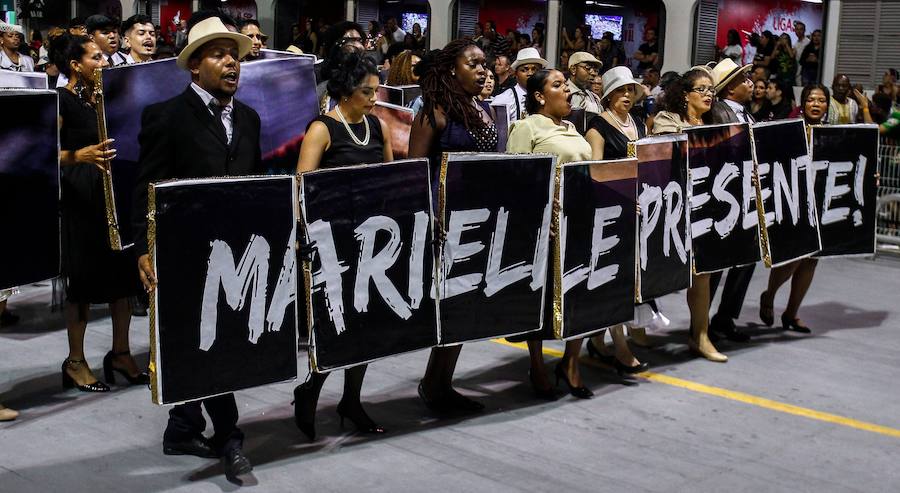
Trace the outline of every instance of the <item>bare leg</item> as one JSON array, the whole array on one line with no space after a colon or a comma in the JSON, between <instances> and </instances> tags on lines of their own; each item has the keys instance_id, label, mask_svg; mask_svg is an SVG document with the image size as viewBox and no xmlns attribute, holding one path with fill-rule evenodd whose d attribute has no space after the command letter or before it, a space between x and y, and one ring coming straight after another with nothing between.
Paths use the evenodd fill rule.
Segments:
<instances>
[{"instance_id":1,"label":"bare leg","mask_svg":"<svg viewBox=\"0 0 900 493\"><path fill-rule=\"evenodd\" d=\"M436 395L448 391L452 389L452 379L459 356L461 351L462 345L456 345L447 347L436 347L432 349L427 366L425 375L422 380L423 387L429 395Z\"/></svg>"},{"instance_id":2,"label":"bare leg","mask_svg":"<svg viewBox=\"0 0 900 493\"><path fill-rule=\"evenodd\" d=\"M817 265L818 259L807 258L799 261L799 265L794 273L791 284L791 289L788 303L784 313L786 317L793 319L797 319L797 313L808 290L811 285Z\"/></svg>"},{"instance_id":3,"label":"bare leg","mask_svg":"<svg viewBox=\"0 0 900 493\"><path fill-rule=\"evenodd\" d=\"M615 326L610 329L610 333L615 347L615 358L621 363L627 366L635 366L640 364L640 361L635 357L631 351L626 337L624 333L625 326L620 324Z\"/></svg>"},{"instance_id":4,"label":"bare leg","mask_svg":"<svg viewBox=\"0 0 900 493\"><path fill-rule=\"evenodd\" d=\"M773 267L770 272L766 291L761 295L761 303L765 306L772 306L777 292L784 283L793 276L801 261L797 261L777 267Z\"/></svg>"},{"instance_id":5,"label":"bare leg","mask_svg":"<svg viewBox=\"0 0 900 493\"><path fill-rule=\"evenodd\" d=\"M88 385L98 381L91 371L85 359L84 352L84 338L86 329L89 304L78 304L66 302L65 307L65 316L69 347L68 360L77 361L82 362L67 365L65 371L70 375L77 385Z\"/></svg>"},{"instance_id":6,"label":"bare leg","mask_svg":"<svg viewBox=\"0 0 900 493\"><path fill-rule=\"evenodd\" d=\"M712 355L716 354L720 355L708 337L710 296L710 274L701 274L699 275L694 275L692 285L687 291L687 300L690 312L691 328L691 342L704 357L708 354Z\"/></svg>"},{"instance_id":7,"label":"bare leg","mask_svg":"<svg viewBox=\"0 0 900 493\"><path fill-rule=\"evenodd\" d=\"M541 340L528 340L527 345L529 350L530 362L530 376L532 384L536 388L542 390L551 388L550 380L547 375L543 356Z\"/></svg>"},{"instance_id":8,"label":"bare leg","mask_svg":"<svg viewBox=\"0 0 900 493\"><path fill-rule=\"evenodd\" d=\"M116 354L113 359L113 366L124 370L132 377L136 377L141 373L130 352L130 345L129 336L131 315L132 311L127 298L121 298L109 304L112 319L113 331L112 351Z\"/></svg>"},{"instance_id":9,"label":"bare leg","mask_svg":"<svg viewBox=\"0 0 900 493\"><path fill-rule=\"evenodd\" d=\"M575 387L582 387L583 385L580 375L579 364L579 357L583 340L580 338L567 341L565 345L565 349L563 357L560 363L563 365L570 382Z\"/></svg>"},{"instance_id":10,"label":"bare leg","mask_svg":"<svg viewBox=\"0 0 900 493\"><path fill-rule=\"evenodd\" d=\"M611 354L608 350L605 342L605 338L606 330L603 330L592 336L590 340L595 349L601 354L605 356L609 356Z\"/></svg>"}]
</instances>

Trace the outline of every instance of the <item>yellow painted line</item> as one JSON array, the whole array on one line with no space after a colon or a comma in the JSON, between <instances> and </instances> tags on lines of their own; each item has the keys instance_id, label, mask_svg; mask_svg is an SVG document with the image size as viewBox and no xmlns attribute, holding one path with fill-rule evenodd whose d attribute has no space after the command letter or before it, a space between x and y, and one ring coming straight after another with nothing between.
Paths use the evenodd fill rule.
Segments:
<instances>
[{"instance_id":1,"label":"yellow painted line","mask_svg":"<svg viewBox=\"0 0 900 493\"><path fill-rule=\"evenodd\" d=\"M822 412L811 409L764 398L745 393L707 385L658 373L648 371L634 375L655 382L673 386L700 393L714 396L764 408L775 411L861 430L897 438L900 438L900 429L870 423L834 414ZM491 342L521 349L527 349L527 345L523 343L511 343L502 339L495 339ZM555 357L562 357L564 352L551 348L544 347L543 353ZM607 368L607 366L588 358L582 362L593 366Z\"/></svg>"}]
</instances>

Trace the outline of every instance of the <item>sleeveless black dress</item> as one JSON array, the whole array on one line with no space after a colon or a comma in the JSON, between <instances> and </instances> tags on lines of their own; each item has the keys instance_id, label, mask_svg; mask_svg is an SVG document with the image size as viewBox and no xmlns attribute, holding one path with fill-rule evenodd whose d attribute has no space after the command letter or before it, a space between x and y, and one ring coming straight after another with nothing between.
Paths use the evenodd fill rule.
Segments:
<instances>
[{"instance_id":1,"label":"sleeveless black dress","mask_svg":"<svg viewBox=\"0 0 900 493\"><path fill-rule=\"evenodd\" d=\"M628 145L629 141L628 137L624 134L615 126L599 115L592 118L588 124L588 129L595 129L604 139L604 160L621 159L628 157ZM636 127L639 139L646 137L646 127L641 120L631 117Z\"/></svg>"},{"instance_id":2,"label":"sleeveless black dress","mask_svg":"<svg viewBox=\"0 0 900 493\"><path fill-rule=\"evenodd\" d=\"M74 303L106 303L136 295L141 292L136 260L130 247L122 251L113 251L109 244L102 174L93 164L80 163L73 166L61 166L62 212L61 234L62 276L65 281L67 301ZM59 88L59 114L63 121L60 130L60 150L74 151L99 142L96 111L93 107L65 88Z\"/></svg>"},{"instance_id":3,"label":"sleeveless black dress","mask_svg":"<svg viewBox=\"0 0 900 493\"><path fill-rule=\"evenodd\" d=\"M355 143L342 122L326 115L321 115L314 120L321 122L328 128L331 144L322 157L319 165L319 169L351 165L383 162L384 142L380 120L375 115L364 115L370 127L370 138L367 146L361 146ZM358 140L362 141L365 136L365 122L348 124Z\"/></svg>"}]
</instances>

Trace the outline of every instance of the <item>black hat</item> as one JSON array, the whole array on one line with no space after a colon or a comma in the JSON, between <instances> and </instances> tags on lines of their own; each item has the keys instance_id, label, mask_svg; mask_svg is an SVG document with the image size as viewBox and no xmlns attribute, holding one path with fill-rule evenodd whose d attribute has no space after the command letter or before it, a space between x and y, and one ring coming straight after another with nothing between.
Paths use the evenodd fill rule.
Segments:
<instances>
[{"instance_id":1,"label":"black hat","mask_svg":"<svg viewBox=\"0 0 900 493\"><path fill-rule=\"evenodd\" d=\"M99 14L88 16L85 21L85 25L89 34L96 30L104 28L111 28L112 30L116 30L119 24L117 20L111 18L105 15Z\"/></svg>"}]
</instances>

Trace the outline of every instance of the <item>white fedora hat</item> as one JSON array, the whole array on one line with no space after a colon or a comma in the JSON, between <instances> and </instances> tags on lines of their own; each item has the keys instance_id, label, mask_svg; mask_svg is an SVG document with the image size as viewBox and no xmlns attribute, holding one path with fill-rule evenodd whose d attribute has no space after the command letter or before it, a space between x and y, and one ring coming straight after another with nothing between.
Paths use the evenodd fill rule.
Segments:
<instances>
[{"instance_id":1,"label":"white fedora hat","mask_svg":"<svg viewBox=\"0 0 900 493\"><path fill-rule=\"evenodd\" d=\"M535 64L540 65L541 68L546 68L549 62L541 57L537 49L532 47L527 47L518 51L515 62L512 63L511 68L515 71L519 66L527 64Z\"/></svg>"},{"instance_id":2,"label":"white fedora hat","mask_svg":"<svg viewBox=\"0 0 900 493\"><path fill-rule=\"evenodd\" d=\"M737 65L731 58L726 57L726 58L716 64L710 71L715 86L715 90L717 94L735 78L740 73L748 71L752 67L752 63L742 66Z\"/></svg>"},{"instance_id":3,"label":"white fedora hat","mask_svg":"<svg viewBox=\"0 0 900 493\"><path fill-rule=\"evenodd\" d=\"M188 69L188 61L193 53L204 44L215 39L227 39L234 40L238 46L239 58L244 58L250 51L252 44L251 39L247 36L242 34L229 31L221 20L217 17L211 17L199 22L191 28L188 34L188 43L178 57L177 64L181 69Z\"/></svg>"},{"instance_id":4,"label":"white fedora hat","mask_svg":"<svg viewBox=\"0 0 900 493\"><path fill-rule=\"evenodd\" d=\"M627 66L617 66L610 69L602 75L602 80L604 92L601 98L601 101L605 100L613 91L625 85L634 84L637 97L633 99L637 100L641 98L644 92L643 86L636 80L635 80L631 71Z\"/></svg>"}]
</instances>

